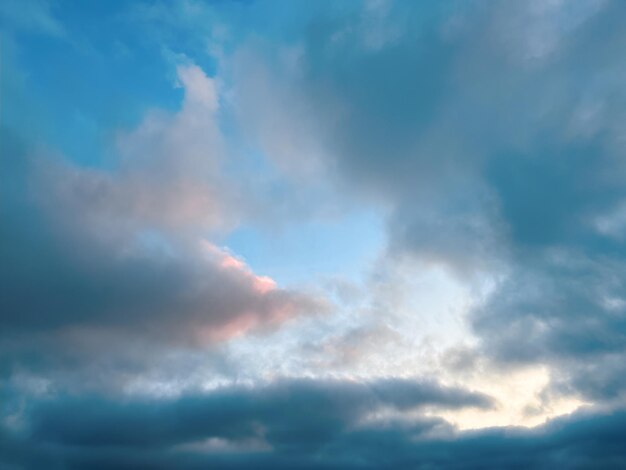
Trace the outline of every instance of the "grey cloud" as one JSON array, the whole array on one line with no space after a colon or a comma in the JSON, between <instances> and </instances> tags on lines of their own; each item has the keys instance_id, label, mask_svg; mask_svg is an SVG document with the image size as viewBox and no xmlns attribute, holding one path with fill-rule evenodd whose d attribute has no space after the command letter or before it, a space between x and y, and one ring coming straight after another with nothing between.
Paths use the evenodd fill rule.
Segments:
<instances>
[{"instance_id":1,"label":"grey cloud","mask_svg":"<svg viewBox=\"0 0 626 470\"><path fill-rule=\"evenodd\" d=\"M408 467L445 468L550 468L557 465L567 468L618 467L625 463L623 437L625 420L623 410L610 414L589 410L553 420L538 428L499 428L459 432L438 418L422 418L409 422L390 419L368 422L358 422L363 415L383 406L399 409L438 405L446 407L486 405L485 398L457 390L447 390L434 384L406 381L362 383L333 381L291 380L262 386L225 388L202 395L181 397L175 400L110 400L100 397L59 397L33 403L22 417L29 425L20 431L4 429L1 436L4 463L32 469L42 465L63 468L137 467L150 468L201 468L208 465L221 468L388 468ZM211 435L223 441L249 443L239 449L194 447L183 443L205 442ZM267 446L254 448L249 436L257 436ZM381 387L392 394L380 394ZM451 401L439 396L455 396Z\"/></svg>"},{"instance_id":2,"label":"grey cloud","mask_svg":"<svg viewBox=\"0 0 626 470\"><path fill-rule=\"evenodd\" d=\"M265 386L247 387L226 387L205 395L185 396L180 399L147 401L94 399L76 401L70 397L34 406L30 423L32 433L38 439L69 445L100 446L152 446L173 445L209 437L220 437L234 440L252 437L267 438L273 446L289 449L293 446L317 447L348 426L356 425L361 418L386 406L400 410L408 410L429 405L451 408L471 406L486 408L493 404L487 396L458 389L444 388L433 382L393 379L368 382L301 379L282 381ZM77 409L84 410L80 413L70 412Z\"/></svg>"},{"instance_id":3,"label":"grey cloud","mask_svg":"<svg viewBox=\"0 0 626 470\"><path fill-rule=\"evenodd\" d=\"M488 358L513 363L547 363L553 365L559 382L569 382L577 390L594 399L610 398L621 394L622 372L618 364L624 360L624 345L626 341L626 321L624 299L625 263L609 255L591 258L577 252L557 251L544 254L541 259L529 258L526 263L519 265L500 286L487 303L475 311L472 318L472 325L481 338Z\"/></svg>"},{"instance_id":4,"label":"grey cloud","mask_svg":"<svg viewBox=\"0 0 626 470\"><path fill-rule=\"evenodd\" d=\"M266 65L275 75L258 81L287 83L275 91L273 114L279 113L283 89L308 112L303 120L293 116L283 122L298 122L289 139L301 134L318 136L316 153L353 188L380 196L394 207L389 227L394 249L405 249L453 265L480 264L495 256L504 256L519 245L546 245L583 242L594 236L585 224L588 215L613 206L624 197L619 130L613 124L620 114L618 103L625 99L618 78L624 74L626 64L614 54L624 42L623 30L615 24L622 8L618 1L602 7L587 7L581 2L542 10L531 5L513 7L532 22L526 26L518 23L505 2L411 6L392 2L385 17L378 20L397 29L394 39L376 48L366 47L362 31L354 26L363 12L346 9L318 15L309 24L292 61L282 61L276 49L257 44L256 57L267 57ZM289 154L291 160L306 158L307 139L289 147L306 149ZM243 100L255 89L255 81L248 78L241 83ZM545 41L545 50L532 52L538 40ZM279 140L285 126L275 127L273 137ZM282 110L289 118L291 109Z\"/></svg>"},{"instance_id":5,"label":"grey cloud","mask_svg":"<svg viewBox=\"0 0 626 470\"><path fill-rule=\"evenodd\" d=\"M52 194L40 192L43 185L41 178L34 177L39 160L31 156L30 151L12 132L5 131L2 138L0 224L2 243L0 247L0 320L3 326L0 336L1 364L4 371L33 368L62 367L78 368L102 360L102 356L120 359L120 351L126 351L131 361L138 360L141 349L152 350L151 344L167 348L205 347L247 332L270 329L299 314L318 311L324 303L306 294L277 288L269 280L257 276L229 254L198 238L188 237L177 239L166 231L126 232L111 221L112 235L92 232L94 227L75 222L84 215L71 210L81 203L85 211L93 209L84 201L74 200L67 204L61 199L51 206Z\"/></svg>"},{"instance_id":6,"label":"grey cloud","mask_svg":"<svg viewBox=\"0 0 626 470\"><path fill-rule=\"evenodd\" d=\"M287 463L293 457L297 466L306 465L307 456L313 457L310 464L325 460L326 448L350 435L355 427L367 429L372 425L360 423L368 415L386 408L404 411L436 406L450 409L464 407L489 407L493 404L488 397L460 389L446 388L432 382L394 379L365 382L332 380L293 379L274 382L266 385L225 387L205 394L189 395L174 399L108 398L101 396L60 396L32 400L22 412L22 430L5 430L4 440L15 449L6 457L9 462L13 454L26 465L28 458L19 456L20 445L32 449L32 456L41 455L45 461L66 465L88 466L93 463L115 462L115 466L147 460L150 468L158 458L185 465L185 447L211 438L243 443L256 440L266 442L266 449L247 455L230 455L233 464L250 464L250 458ZM443 423L436 420L424 420L423 424L404 425L404 431L417 435ZM202 459L201 445L196 458Z\"/></svg>"},{"instance_id":7,"label":"grey cloud","mask_svg":"<svg viewBox=\"0 0 626 470\"><path fill-rule=\"evenodd\" d=\"M506 2L470 2L429 5L390 2L386 11L329 10L314 17L300 39L297 60L289 63L296 72L283 65L273 50L257 43L257 57L266 57L267 66L310 111L306 120L293 120L318 136L327 171L358 194L381 199L390 207L388 227L390 253L413 256L450 267L455 273L490 273L508 280L498 283L493 297L469 318L486 353L503 362L545 362L562 369L588 394L573 365L577 360L595 368L622 356L626 343L623 305L624 243L620 233L621 208L626 197L622 105L626 98L622 84L626 69L621 51L626 41L622 24L625 13L622 2L569 2L552 6L527 3L513 6ZM373 47L357 24L363 14L377 15L376 20L395 29L395 34ZM614 380L601 372L608 385Z\"/></svg>"}]
</instances>

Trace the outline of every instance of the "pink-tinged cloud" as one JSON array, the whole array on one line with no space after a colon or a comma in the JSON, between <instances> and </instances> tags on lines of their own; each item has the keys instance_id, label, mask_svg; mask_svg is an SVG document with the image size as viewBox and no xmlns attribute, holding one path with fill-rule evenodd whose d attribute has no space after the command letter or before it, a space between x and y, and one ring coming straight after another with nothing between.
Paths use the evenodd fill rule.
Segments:
<instances>
[{"instance_id":1,"label":"pink-tinged cloud","mask_svg":"<svg viewBox=\"0 0 626 470\"><path fill-rule=\"evenodd\" d=\"M137 338L175 345L200 347L247 333L275 328L289 319L321 309L324 302L309 295L279 288L273 279L255 273L235 255L204 240L207 235L226 228L237 218L228 184L221 173L222 139L216 119L219 103L215 82L195 66L178 68L179 80L185 90L183 105L177 113L151 112L135 130L121 134L118 140L119 165L112 169L82 167L60 158L34 158L30 180L37 189L37 215L49 229L29 252L49 251L51 259L45 260L46 270L56 274L52 289L43 269L42 278L29 281L29 286L16 290L14 302L20 306L21 317L15 327L26 328L31 324L44 331L80 331L95 335L100 331L112 337ZM36 261L22 260L23 265L33 265ZM20 295L29 291L27 298Z\"/></svg>"},{"instance_id":2,"label":"pink-tinged cloud","mask_svg":"<svg viewBox=\"0 0 626 470\"><path fill-rule=\"evenodd\" d=\"M261 276L254 274L250 268L246 265L244 261L238 258L228 251L220 248L205 240L201 244L203 249L207 252L210 258L218 260L219 265L226 270L232 270L250 281L254 290L261 294L264 294L276 289L276 282L271 278L267 276Z\"/></svg>"},{"instance_id":3,"label":"pink-tinged cloud","mask_svg":"<svg viewBox=\"0 0 626 470\"><path fill-rule=\"evenodd\" d=\"M256 275L244 262L225 249L222 249L204 239L200 244L201 249L205 256L207 262L216 265L220 271L225 277L242 284L246 289L246 294L252 301L233 315L229 320L215 324L210 322L201 326L198 330L197 339L204 343L223 341L243 335L252 330L263 329L276 326L307 311L318 310L323 307L323 303L318 299L280 289L274 280L269 277Z\"/></svg>"},{"instance_id":4,"label":"pink-tinged cloud","mask_svg":"<svg viewBox=\"0 0 626 470\"><path fill-rule=\"evenodd\" d=\"M118 131L116 142L117 164L113 170L81 167L58 158L39 159L39 178L36 183L44 204L66 207L69 220L104 236L145 229L165 230L175 235L198 232L209 233L230 229L238 220L238 196L233 184L223 175L222 166L225 159L224 140L218 124L219 99L217 84L198 67L192 65L177 67L179 83L184 89L185 95L181 108L174 113L156 109L150 110L135 129Z\"/></svg>"}]
</instances>

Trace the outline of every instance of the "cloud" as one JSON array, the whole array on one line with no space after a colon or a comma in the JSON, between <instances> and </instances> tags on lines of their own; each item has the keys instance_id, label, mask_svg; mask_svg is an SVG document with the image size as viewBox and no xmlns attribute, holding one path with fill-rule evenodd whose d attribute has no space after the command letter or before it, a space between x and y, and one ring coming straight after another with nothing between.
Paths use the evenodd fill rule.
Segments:
<instances>
[{"instance_id":1,"label":"cloud","mask_svg":"<svg viewBox=\"0 0 626 470\"><path fill-rule=\"evenodd\" d=\"M315 154L326 160L330 173L339 172L348 186L388 199L394 208L389 227L393 247L456 266L481 267L495 256L505 256L510 245L564 241L586 214L615 203L622 197L620 173L606 174L606 167L622 168L618 147L619 133L611 124L613 111L600 105L608 94L622 100L619 83L608 77L623 70L624 63L592 51L618 48L624 39L618 29L609 27L602 35L595 33L619 11L620 5L558 5L550 8L532 3L518 8L534 20L528 28L516 23L503 4L448 7L391 4L384 21L399 28L397 38L374 49L361 47L363 38L359 28L352 28L360 13L349 9L318 14L293 48L297 53L290 56L274 44L252 43L256 61L247 61L250 72L264 66L262 75L240 72L242 97L263 89L262 98L275 104L270 113L281 116L282 125L268 130L260 122L258 131L279 141L281 134L298 141L290 143L288 157L267 144L268 154L290 161L309 160L310 140L316 141ZM537 39L532 29L541 22L560 24L559 29L544 28L555 36L550 51L537 55L531 42ZM573 133L576 115L583 115L592 102L600 106L594 120L600 121L595 134ZM301 118L294 118L292 106L280 106L283 102L297 103L296 109L306 109ZM591 181L585 186L576 183L585 178ZM517 47L529 53L515 55ZM282 83L273 89L266 84Z\"/></svg>"},{"instance_id":2,"label":"cloud","mask_svg":"<svg viewBox=\"0 0 626 470\"><path fill-rule=\"evenodd\" d=\"M433 466L439 468L457 468L461 461L466 468L518 468L560 464L568 468L592 465L619 466L626 460L623 449L624 413L620 410L612 414L590 410L554 420L538 428L493 428L479 431L459 432L440 419L421 417L405 420L382 416L372 419L366 417L384 409L405 412L431 406L454 407L490 406L485 397L456 389L447 389L433 383L404 380L361 382L326 380L285 380L255 387L240 386L221 388L206 394L181 397L175 400L112 400L96 396L62 396L33 403L19 416L24 425L21 429L2 429L3 461L28 468L44 465L72 466L80 469L100 466L160 468L164 467L197 468L208 465L230 468L239 468L254 465L263 468L396 468L400 466Z\"/></svg>"},{"instance_id":3,"label":"cloud","mask_svg":"<svg viewBox=\"0 0 626 470\"><path fill-rule=\"evenodd\" d=\"M30 427L34 437L40 441L67 445L148 447L172 445L213 437L237 440L252 437L267 439L273 447L319 447L343 429L358 424L359 420L385 407L405 411L430 405L454 408L468 406L487 407L491 404L488 397L455 389L447 389L434 383L395 379L366 383L332 380L315 380L302 379L281 381L264 386L223 388L205 395L187 396L171 401L123 402L98 399L55 401L34 409ZM69 409L83 409L84 412L73 414L75 420L68 416Z\"/></svg>"},{"instance_id":4,"label":"cloud","mask_svg":"<svg viewBox=\"0 0 626 470\"><path fill-rule=\"evenodd\" d=\"M133 30L119 46L130 51L136 34L146 51L159 43L166 61L177 60L176 83L184 95L179 109L151 109L133 128L119 130L103 158L82 157L79 164L38 145L21 116L12 116L0 135L0 387L0 463L25 468L158 468L255 467L260 468L581 467L626 465L623 448L626 323L624 221L626 170L624 163L624 4L620 2L386 2L280 7L265 4L209 5L189 0L172 6L141 3L109 24ZM276 226L341 212L347 207L365 206L386 220L387 246L361 289L324 320L306 322L306 315L328 309L324 296L284 288L219 243L235 227ZM14 3L0 10L9 23L10 53L27 66L39 39L24 39L27 31L69 35L50 13L47 3L29 3L23 12ZM504 427L461 432L452 423L469 428L504 422L533 423L584 404L593 406L531 429ZM26 96L32 81L13 66L8 86ZM423 379L398 378L426 370L457 389ZM44 75L37 83L45 91L51 80Z\"/></svg>"},{"instance_id":5,"label":"cloud","mask_svg":"<svg viewBox=\"0 0 626 470\"><path fill-rule=\"evenodd\" d=\"M617 19L625 14L621 2L534 2L513 6L503 2L414 6L392 1L375 17L379 28L394 27L392 34L373 45L359 26L363 12L356 9L326 10L315 14L299 38L277 44L250 40L256 61L249 70L261 67L265 74L242 81L243 95L264 88L264 99L277 104L271 113L282 116L280 131L258 125L259 143L272 153L266 134L278 140L284 133L296 140L288 148L305 148L312 139L324 169L338 184L369 203L381 200L388 209L389 257L405 257L444 267L462 278L492 279L493 297L468 317L485 353L498 361L513 364L540 362L571 372L575 389L591 393L578 378L576 362L595 369L609 384L614 380L599 372L623 353L625 327L622 312L623 240L615 234L625 198L624 144L620 106L625 97L619 78L625 76L626 63L618 53L626 39ZM306 119L290 119L292 109L282 102L297 102L296 110L307 109ZM295 60L285 61L283 45L296 50ZM279 158L297 160L308 154L304 149ZM269 82L287 84L268 88Z\"/></svg>"},{"instance_id":6,"label":"cloud","mask_svg":"<svg viewBox=\"0 0 626 470\"><path fill-rule=\"evenodd\" d=\"M71 163L39 159L36 163L40 176L40 194L46 194L41 203L50 205L49 212L59 211L54 217L61 218L71 214L67 224L77 224L94 232L93 236L126 234L143 230L165 230L172 233L204 230L206 234L233 226L237 219L236 190L226 182L222 172L225 155L224 144L218 121L219 101L215 81L207 76L196 65L178 66L178 76L185 93L181 109L174 113L167 113L158 109L148 111L142 122L132 131L119 133L117 141L118 160L112 170L78 167Z\"/></svg>"},{"instance_id":7,"label":"cloud","mask_svg":"<svg viewBox=\"0 0 626 470\"><path fill-rule=\"evenodd\" d=\"M93 461L117 461L121 465L127 458L118 454L114 449L124 450L130 461L142 455L151 459L163 454L181 454L186 449L197 449L199 456L213 443L219 440L242 444L245 457L245 443L258 442L266 443L263 452L273 451L278 459L291 455L300 458L318 453L323 456L326 447L359 429L376 426L376 413L388 410L407 412L433 406L447 408L474 407L490 407L489 397L459 389L443 387L433 382L393 379L368 382L308 379L286 379L264 385L223 387L205 394L188 395L173 399L112 399L101 396L77 396L66 395L34 401L20 414L21 428L4 434L33 448L33 456L43 452L52 462L56 456L60 465L80 464L81 456ZM424 429L432 427L435 423L425 420Z\"/></svg>"},{"instance_id":8,"label":"cloud","mask_svg":"<svg viewBox=\"0 0 626 470\"><path fill-rule=\"evenodd\" d=\"M304 293L282 289L270 278L254 274L244 263L206 238L234 222L237 210L221 170L222 140L215 114L219 107L216 84L194 65L179 67L179 78L186 91L182 107L177 113L151 112L137 128L119 137L119 160L113 168L83 167L25 145L12 131L3 131L2 172L2 263L0 275L2 282L0 348L3 352L3 370L34 369L50 377L57 367L80 369L101 356L120 359L124 352L138 360L138 350L145 348L143 360L149 363L170 348L203 348L252 331L267 331L296 316L324 309L323 300ZM156 344L161 346L161 354L155 351Z\"/></svg>"},{"instance_id":9,"label":"cloud","mask_svg":"<svg viewBox=\"0 0 626 470\"><path fill-rule=\"evenodd\" d=\"M626 326L622 299L624 290L624 261L609 255L593 257L576 252L555 250L547 253L539 260L530 258L528 263L520 264L499 287L489 301L474 312L472 326L481 338L486 355L494 360L512 364L544 363L554 366L555 382L570 385L564 389L577 390L590 399L611 399L621 395L622 369L617 365L624 357L623 345L626 339Z\"/></svg>"}]
</instances>

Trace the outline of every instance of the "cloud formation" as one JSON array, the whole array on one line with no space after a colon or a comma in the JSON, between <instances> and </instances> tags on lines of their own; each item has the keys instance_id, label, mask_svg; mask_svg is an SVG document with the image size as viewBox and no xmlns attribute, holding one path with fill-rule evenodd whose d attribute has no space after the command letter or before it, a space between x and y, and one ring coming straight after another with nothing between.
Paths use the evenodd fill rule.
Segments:
<instances>
[{"instance_id":1,"label":"cloud formation","mask_svg":"<svg viewBox=\"0 0 626 470\"><path fill-rule=\"evenodd\" d=\"M21 468L469 468L620 467L625 465L626 241L625 90L626 6L620 1L513 2L200 2L78 5L43 1L0 6L7 55L1 81L3 101L0 149L0 465ZM355 232L368 252L367 270L355 276L349 262L329 280L316 271L320 258L345 259L336 247L356 244ZM300 239L298 263L289 259L287 246L265 251L260 233L281 246L281 229ZM335 217L341 244L316 235ZM286 265L299 281L265 275ZM341 230L367 213L364 230Z\"/></svg>"},{"instance_id":2,"label":"cloud formation","mask_svg":"<svg viewBox=\"0 0 626 470\"><path fill-rule=\"evenodd\" d=\"M471 468L498 467L524 468L557 465L576 468L592 465L620 467L626 460L621 442L624 425L623 412L593 414L582 412L531 430L519 428L458 432L443 420L435 418L406 419L377 416L375 411L385 409L405 412L427 406L451 407L488 406L490 402L479 395L440 387L432 383L392 380L361 384L346 382L301 380L270 384L266 386L229 388L172 401L113 401L95 397L69 397L35 403L20 419L28 418L28 428L4 433L1 445L9 462L28 468L50 465L90 468L102 466L164 468L199 468L208 465L234 469L251 465L262 468L395 468L399 466L434 466L438 468Z\"/></svg>"},{"instance_id":3,"label":"cloud formation","mask_svg":"<svg viewBox=\"0 0 626 470\"><path fill-rule=\"evenodd\" d=\"M330 10L318 14L301 36L291 60L285 60L284 50L257 41L254 46L258 63L263 56L266 73L240 84L267 90L264 84L285 80L290 86L275 88L277 106L288 96L310 112L306 119L285 119L295 125L291 136L307 135L300 143L303 148L314 132L326 170L341 178L343 186L366 196L364 201L380 198L390 209L388 228L390 256L409 257L447 267L459 276L490 276L498 285L492 298L473 313L470 322L489 356L502 361L604 363L623 351L623 239L618 235L624 198L623 134L618 125L623 91L619 81L626 63L612 53L625 43L623 29L615 26L624 13L620 2L529 3L512 7L500 2L415 6L390 1L373 8ZM288 117L292 109L285 105L280 113ZM275 129L274 138L279 139L285 129ZM295 160L306 154L291 152Z\"/></svg>"},{"instance_id":4,"label":"cloud formation","mask_svg":"<svg viewBox=\"0 0 626 470\"><path fill-rule=\"evenodd\" d=\"M234 220L231 216L234 210L220 175L221 135L214 118L219 102L213 83L197 66L181 66L178 71L185 95L181 110L171 116L157 111L148 115L138 128L119 137L120 159L115 169L81 167L67 160L44 155L20 141L13 131L4 130L2 142L2 259L1 275L3 290L1 304L3 368L19 370L40 363L70 362L68 367L113 354L108 348L124 349L141 342L179 347L205 347L254 330L270 330L293 316L321 310L324 302L309 295L279 288L271 278L254 275L245 263L205 238Z\"/></svg>"}]
</instances>

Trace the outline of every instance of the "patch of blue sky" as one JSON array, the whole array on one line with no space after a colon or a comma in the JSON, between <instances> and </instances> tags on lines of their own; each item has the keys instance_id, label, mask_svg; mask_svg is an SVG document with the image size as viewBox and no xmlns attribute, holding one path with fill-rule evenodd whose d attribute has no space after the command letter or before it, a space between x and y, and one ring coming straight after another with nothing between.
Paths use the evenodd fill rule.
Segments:
<instances>
[{"instance_id":1,"label":"patch of blue sky","mask_svg":"<svg viewBox=\"0 0 626 470\"><path fill-rule=\"evenodd\" d=\"M223 240L223 244L243 259L258 274L270 276L282 286L294 286L306 284L316 280L338 278L357 281L366 274L384 248L385 241L383 221L381 215L371 210L356 210L339 217L323 220L319 219L297 222L273 232L267 228L243 227L236 230Z\"/></svg>"},{"instance_id":2,"label":"patch of blue sky","mask_svg":"<svg viewBox=\"0 0 626 470\"><path fill-rule=\"evenodd\" d=\"M28 96L19 97L13 96L5 108L3 122L56 149L74 162L91 166L100 166L108 162L117 130L133 128L140 122L148 109L157 108L167 111L174 111L180 107L183 90L174 86L176 82L175 64L166 55L172 51L164 51L139 22L131 20L123 2L89 2L82 5L78 2L62 3L51 11L60 26L60 32L51 35L49 30L15 29L10 44L11 60L4 63L3 76L17 75L25 82L21 89L28 90ZM208 74L215 74L215 61L207 54L202 59L200 64ZM171 43L170 48L184 58L184 44ZM20 91L14 87L4 92L14 95ZM26 102L27 106L17 106L21 102Z\"/></svg>"}]
</instances>

